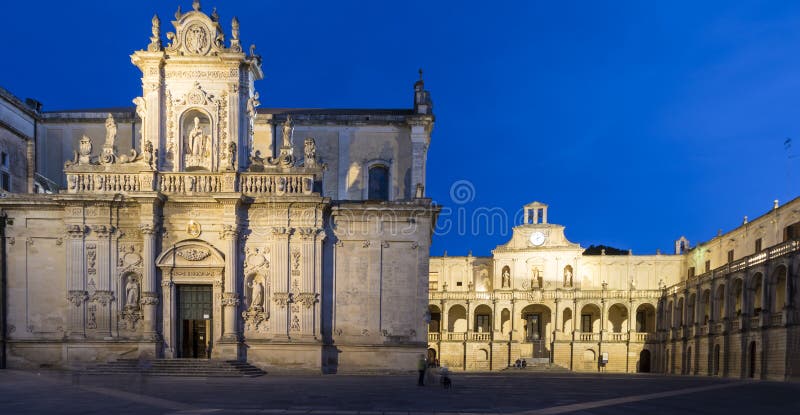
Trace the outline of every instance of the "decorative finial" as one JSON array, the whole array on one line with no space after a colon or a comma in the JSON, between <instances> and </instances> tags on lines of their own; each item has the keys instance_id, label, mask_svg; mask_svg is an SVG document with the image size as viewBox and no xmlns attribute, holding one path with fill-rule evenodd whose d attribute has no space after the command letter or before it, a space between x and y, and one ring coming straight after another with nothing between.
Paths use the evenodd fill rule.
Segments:
<instances>
[{"instance_id":1,"label":"decorative finial","mask_svg":"<svg viewBox=\"0 0 800 415\"><path fill-rule=\"evenodd\" d=\"M195 11L200 11L201 6L200 5L200 1L198 0L193 0L193 2L192 6Z\"/></svg>"},{"instance_id":2,"label":"decorative finial","mask_svg":"<svg viewBox=\"0 0 800 415\"><path fill-rule=\"evenodd\" d=\"M182 16L182 13L181 6L179 5L176 12L175 11L175 15L174 15L176 20L180 20Z\"/></svg>"},{"instance_id":3,"label":"decorative finial","mask_svg":"<svg viewBox=\"0 0 800 415\"><path fill-rule=\"evenodd\" d=\"M217 21L219 20L219 15L218 15L216 7L213 7L212 12L210 16L211 20L216 22Z\"/></svg>"},{"instance_id":4,"label":"decorative finial","mask_svg":"<svg viewBox=\"0 0 800 415\"><path fill-rule=\"evenodd\" d=\"M773 203L773 209L777 209L779 206L779 200L777 199L775 199Z\"/></svg>"},{"instance_id":5,"label":"decorative finial","mask_svg":"<svg viewBox=\"0 0 800 415\"><path fill-rule=\"evenodd\" d=\"M148 51L155 52L159 51L161 49L160 30L160 20L157 14L154 14L152 21L152 34L150 38L150 43L148 46Z\"/></svg>"},{"instance_id":6,"label":"decorative finial","mask_svg":"<svg viewBox=\"0 0 800 415\"><path fill-rule=\"evenodd\" d=\"M256 48L256 46L255 44L251 44L249 50L251 56L256 56L255 52Z\"/></svg>"},{"instance_id":7,"label":"decorative finial","mask_svg":"<svg viewBox=\"0 0 800 415\"><path fill-rule=\"evenodd\" d=\"M748 216L745 215L743 219L743 224L747 224L748 222Z\"/></svg>"},{"instance_id":8,"label":"decorative finial","mask_svg":"<svg viewBox=\"0 0 800 415\"><path fill-rule=\"evenodd\" d=\"M423 69L421 68L420 67L418 71L419 75L419 80L422 81L423 81Z\"/></svg>"}]
</instances>

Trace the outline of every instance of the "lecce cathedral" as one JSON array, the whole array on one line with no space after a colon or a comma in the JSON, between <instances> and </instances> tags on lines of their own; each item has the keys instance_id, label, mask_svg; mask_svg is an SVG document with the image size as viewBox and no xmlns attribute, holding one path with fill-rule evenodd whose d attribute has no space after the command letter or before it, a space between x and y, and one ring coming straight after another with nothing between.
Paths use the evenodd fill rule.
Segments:
<instances>
[{"instance_id":1,"label":"lecce cathedral","mask_svg":"<svg viewBox=\"0 0 800 415\"><path fill-rule=\"evenodd\" d=\"M647 372L769 379L800 379L800 316L797 309L800 266L800 199L778 205L735 229L693 246L684 237L676 242L674 253L650 255L586 250L566 237L563 226L548 222L548 204L527 204L523 223L513 228L513 237L486 257L428 257L438 209L425 194L427 153L434 121L432 101L421 77L413 86L413 107L405 109L294 109L261 107L255 82L263 78L261 56L241 42L237 18L224 33L216 9L208 15L195 0L190 11L178 10L165 36L158 16L153 17L149 45L131 55L131 62L142 71L142 93L129 108L45 112L36 100L20 100L0 87L0 240L2 244L0 298L0 364L9 368L79 368L128 359L207 359L245 362L263 368L301 368L326 372L414 369L419 355L454 370L503 370L524 359L528 364L585 372Z\"/></svg>"}]
</instances>

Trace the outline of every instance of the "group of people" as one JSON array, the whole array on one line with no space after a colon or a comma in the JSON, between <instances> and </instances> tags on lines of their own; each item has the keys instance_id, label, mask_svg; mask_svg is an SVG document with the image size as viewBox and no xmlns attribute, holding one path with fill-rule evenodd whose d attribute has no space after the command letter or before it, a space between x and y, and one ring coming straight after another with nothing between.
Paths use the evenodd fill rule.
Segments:
<instances>
[{"instance_id":1,"label":"group of people","mask_svg":"<svg viewBox=\"0 0 800 415\"><path fill-rule=\"evenodd\" d=\"M517 359L515 362L514 367L518 369L526 368L527 367L527 363L525 359Z\"/></svg>"},{"instance_id":2,"label":"group of people","mask_svg":"<svg viewBox=\"0 0 800 415\"><path fill-rule=\"evenodd\" d=\"M418 386L425 386L426 382L430 384L437 382L437 376L435 368L439 367L438 359L427 359L424 354L420 354L417 364L417 368L419 373ZM444 382L444 379L448 379L449 383L449 369L445 366L439 369L438 377L440 382Z\"/></svg>"}]
</instances>

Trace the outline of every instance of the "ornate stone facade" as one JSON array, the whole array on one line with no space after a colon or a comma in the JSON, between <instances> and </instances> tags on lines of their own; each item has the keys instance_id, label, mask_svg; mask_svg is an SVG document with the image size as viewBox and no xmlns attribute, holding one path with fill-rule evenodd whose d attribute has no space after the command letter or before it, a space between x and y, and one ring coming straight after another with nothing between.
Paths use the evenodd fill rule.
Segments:
<instances>
[{"instance_id":1,"label":"ornate stone facade","mask_svg":"<svg viewBox=\"0 0 800 415\"><path fill-rule=\"evenodd\" d=\"M62 366L121 357L204 357L245 360L256 365L316 368L325 371L414 367L415 355L425 350L424 336L428 248L437 210L424 195L412 190L424 184L424 158L434 117L430 111L259 111L255 82L263 78L260 56L243 52L236 18L228 41L216 14L206 15L196 0L191 11L176 13L173 30L162 43L161 20L154 16L149 44L130 58L142 72L143 91L129 112L51 113L41 119L40 133L49 139L68 131L81 137L73 154L62 154L65 175L53 178L66 189L57 195L14 194L0 201L5 220L8 285L5 297L10 325L29 327L5 338L8 367ZM391 174L381 186L387 195L381 203L367 203L370 162L381 159ZM361 249L362 240L391 241ZM370 121L354 128L353 120L362 118ZM421 247L410 255L399 255L412 247ZM381 329L391 330L393 337L380 336ZM9 243L17 238L31 243Z\"/></svg>"},{"instance_id":2,"label":"ornate stone facade","mask_svg":"<svg viewBox=\"0 0 800 415\"><path fill-rule=\"evenodd\" d=\"M535 203L525 206L524 223L514 228L511 241L494 249L492 257L431 257L429 294L429 356L450 368L469 370L499 370L523 359L530 364L553 364L576 371L651 372L779 379L795 379L800 367L798 335L798 287L800 279L800 199L796 199L748 223L692 248L684 237L676 242L675 255L608 255L603 251L591 256L565 238L563 226L547 223L547 205Z\"/></svg>"}]
</instances>

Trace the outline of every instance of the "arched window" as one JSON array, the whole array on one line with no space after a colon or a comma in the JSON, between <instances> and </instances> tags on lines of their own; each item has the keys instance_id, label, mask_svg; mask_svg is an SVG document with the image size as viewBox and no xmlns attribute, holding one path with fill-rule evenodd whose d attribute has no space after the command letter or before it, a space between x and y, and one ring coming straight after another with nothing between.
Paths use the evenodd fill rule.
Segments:
<instances>
[{"instance_id":1,"label":"arched window","mask_svg":"<svg viewBox=\"0 0 800 415\"><path fill-rule=\"evenodd\" d=\"M368 179L368 200L389 200L389 169L383 165L375 165L369 168Z\"/></svg>"}]
</instances>

